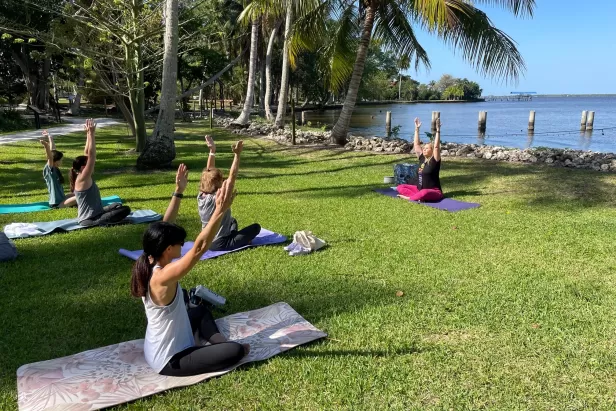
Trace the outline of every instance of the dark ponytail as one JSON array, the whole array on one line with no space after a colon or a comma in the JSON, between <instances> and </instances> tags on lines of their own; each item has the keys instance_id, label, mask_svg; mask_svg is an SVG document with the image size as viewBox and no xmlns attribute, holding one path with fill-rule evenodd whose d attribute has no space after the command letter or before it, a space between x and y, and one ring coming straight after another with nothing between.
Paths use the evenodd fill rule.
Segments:
<instances>
[{"instance_id":1,"label":"dark ponytail","mask_svg":"<svg viewBox=\"0 0 616 411\"><path fill-rule=\"evenodd\" d=\"M150 279L152 275L154 264L163 254L168 246L179 245L184 243L186 236L186 231L181 227L171 223L163 222L157 222L151 224L145 232L143 236L143 252L132 268L131 287L131 294L135 297L145 297L148 291Z\"/></svg>"},{"instance_id":2,"label":"dark ponytail","mask_svg":"<svg viewBox=\"0 0 616 411\"><path fill-rule=\"evenodd\" d=\"M75 191L75 183L78 175L81 170L87 163L88 157L86 156L77 156L73 162L72 168L69 173L70 191L73 192Z\"/></svg>"},{"instance_id":3,"label":"dark ponytail","mask_svg":"<svg viewBox=\"0 0 616 411\"><path fill-rule=\"evenodd\" d=\"M147 293L149 281L152 274L153 264L150 263L148 255L144 252L138 259L132 268L131 287L131 293L133 297L145 297Z\"/></svg>"}]
</instances>

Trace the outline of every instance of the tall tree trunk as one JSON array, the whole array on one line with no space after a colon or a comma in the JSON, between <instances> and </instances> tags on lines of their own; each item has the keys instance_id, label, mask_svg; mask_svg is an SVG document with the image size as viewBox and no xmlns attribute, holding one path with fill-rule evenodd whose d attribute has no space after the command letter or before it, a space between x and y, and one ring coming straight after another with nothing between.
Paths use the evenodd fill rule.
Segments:
<instances>
[{"instance_id":1,"label":"tall tree trunk","mask_svg":"<svg viewBox=\"0 0 616 411\"><path fill-rule=\"evenodd\" d=\"M259 22L258 18L252 21L250 57L249 72L246 96L244 103L243 109L239 117L233 121L233 123L241 126L248 124L252 108L252 104L254 100L254 89L255 83L258 52Z\"/></svg>"},{"instance_id":2,"label":"tall tree trunk","mask_svg":"<svg viewBox=\"0 0 616 411\"><path fill-rule=\"evenodd\" d=\"M177 62L178 48L178 0L166 0L165 43L163 62L163 69L160 110L154 131L150 139L146 143L146 147L136 162L139 168L155 168L168 167L176 156L174 140L174 128L177 88L178 66Z\"/></svg>"},{"instance_id":3,"label":"tall tree trunk","mask_svg":"<svg viewBox=\"0 0 616 411\"><path fill-rule=\"evenodd\" d=\"M265 74L265 62L262 58L260 68L259 91L259 115L264 118L265 112L265 85L266 81Z\"/></svg>"},{"instance_id":4,"label":"tall tree trunk","mask_svg":"<svg viewBox=\"0 0 616 411\"><path fill-rule=\"evenodd\" d=\"M79 115L80 111L81 95L81 90L85 83L85 73L83 67L80 67L78 71L78 78L76 83L73 87L74 94L74 98L70 107L67 113L68 114L75 116Z\"/></svg>"},{"instance_id":5,"label":"tall tree trunk","mask_svg":"<svg viewBox=\"0 0 616 411\"><path fill-rule=\"evenodd\" d=\"M348 90L340 116L333 129L331 134L333 142L342 145L346 144L349 126L352 114L355 106L359 88L363 74L366 58L370 42L374 23L375 11L372 4L368 4L365 9L365 16L361 39L358 48L357 56Z\"/></svg>"},{"instance_id":6,"label":"tall tree trunk","mask_svg":"<svg viewBox=\"0 0 616 411\"><path fill-rule=\"evenodd\" d=\"M131 113L131 117L133 124L130 129L135 130L135 143L137 152L142 152L146 145L146 131L144 110L145 110L144 84L143 61L141 54L141 45L133 44L129 44L125 46L127 74L126 79L129 91L128 95L130 104Z\"/></svg>"},{"instance_id":7,"label":"tall tree trunk","mask_svg":"<svg viewBox=\"0 0 616 411\"><path fill-rule=\"evenodd\" d=\"M401 72L399 75L399 93L398 100L401 100L401 93L402 81Z\"/></svg>"},{"instance_id":8,"label":"tall tree trunk","mask_svg":"<svg viewBox=\"0 0 616 411\"><path fill-rule=\"evenodd\" d=\"M282 56L283 60L281 78L281 82L278 106L274 125L279 128L283 128L284 127L288 96L289 74L289 45L291 38L291 32L293 25L293 0L287 0L287 4L285 28L285 36Z\"/></svg>"},{"instance_id":9,"label":"tall tree trunk","mask_svg":"<svg viewBox=\"0 0 616 411\"><path fill-rule=\"evenodd\" d=\"M278 21L274 27L270 35L266 54L265 69L266 80L265 81L265 98L264 96L265 115L267 120L272 121L274 120L271 110L272 90L272 70L271 63L273 50L278 31L282 22Z\"/></svg>"}]
</instances>

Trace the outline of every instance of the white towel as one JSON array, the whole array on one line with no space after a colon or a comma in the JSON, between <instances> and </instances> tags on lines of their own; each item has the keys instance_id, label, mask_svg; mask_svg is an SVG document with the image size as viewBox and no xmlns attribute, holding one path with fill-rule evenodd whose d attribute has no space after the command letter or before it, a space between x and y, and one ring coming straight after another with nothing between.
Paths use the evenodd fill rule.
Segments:
<instances>
[{"instance_id":1,"label":"white towel","mask_svg":"<svg viewBox=\"0 0 616 411\"><path fill-rule=\"evenodd\" d=\"M27 237L33 235L38 235L40 231L39 230L36 225L29 223L13 223L5 226L4 231L7 236L11 238L23 237Z\"/></svg>"},{"instance_id":2,"label":"white towel","mask_svg":"<svg viewBox=\"0 0 616 411\"><path fill-rule=\"evenodd\" d=\"M290 256L303 255L308 254L314 251L318 250L322 248L326 245L325 241L314 236L311 231L297 231L293 237L293 242L289 246L285 247L285 250L288 251Z\"/></svg>"}]
</instances>

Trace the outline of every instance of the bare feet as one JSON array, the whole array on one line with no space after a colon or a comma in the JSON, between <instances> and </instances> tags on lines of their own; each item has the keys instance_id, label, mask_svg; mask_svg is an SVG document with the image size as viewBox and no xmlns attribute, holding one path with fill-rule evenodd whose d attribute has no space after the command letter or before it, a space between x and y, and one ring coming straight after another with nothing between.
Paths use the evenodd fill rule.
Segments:
<instances>
[{"instance_id":1,"label":"bare feet","mask_svg":"<svg viewBox=\"0 0 616 411\"><path fill-rule=\"evenodd\" d=\"M250 345L248 344L242 344L242 345L244 349L244 356L248 356L250 352Z\"/></svg>"}]
</instances>

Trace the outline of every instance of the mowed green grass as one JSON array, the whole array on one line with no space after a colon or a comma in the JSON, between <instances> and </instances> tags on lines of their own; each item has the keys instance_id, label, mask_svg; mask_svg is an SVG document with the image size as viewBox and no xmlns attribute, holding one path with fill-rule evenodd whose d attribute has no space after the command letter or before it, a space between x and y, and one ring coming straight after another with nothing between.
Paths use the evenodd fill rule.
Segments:
<instances>
[{"instance_id":1,"label":"mowed green grass","mask_svg":"<svg viewBox=\"0 0 616 411\"><path fill-rule=\"evenodd\" d=\"M246 139L233 211L241 226L253 222L291 237L296 230L310 230L328 242L329 247L310 256L288 257L281 246L256 248L198 264L182 282L185 287L204 284L228 298L228 312L245 311L284 300L315 325L329 334L329 338L238 370L214 380L154 396L115 408L136 410L387 409L596 410L616 407L616 261L614 240L616 233L616 175L536 166L444 158L441 178L445 191L459 199L482 203L482 208L452 214L375 194L371 188L382 186L383 176L392 175L392 165L409 158L339 150L293 149L260 139ZM16 369L23 364L55 358L144 336L146 323L142 303L129 295L131 261L117 254L118 248L139 249L144 225L91 229L16 242L21 255L17 261L0 265L0 410L16 409ZM174 171L135 172L135 154L125 154L133 145L122 127L98 131L98 160L95 177L104 195L119 194L132 209L153 209L163 214L174 187ZM43 153L37 142L0 146L0 204L47 200L42 174ZM178 221L194 239L200 228L196 202L199 174L207 159L203 124L178 125L177 162L186 162L192 173ZM16 215L0 215L0 225L75 217L75 209ZM218 166L228 169L232 157L230 147L236 137L217 129ZM82 134L57 138L58 148L70 159L81 153L84 141Z\"/></svg>"}]
</instances>

